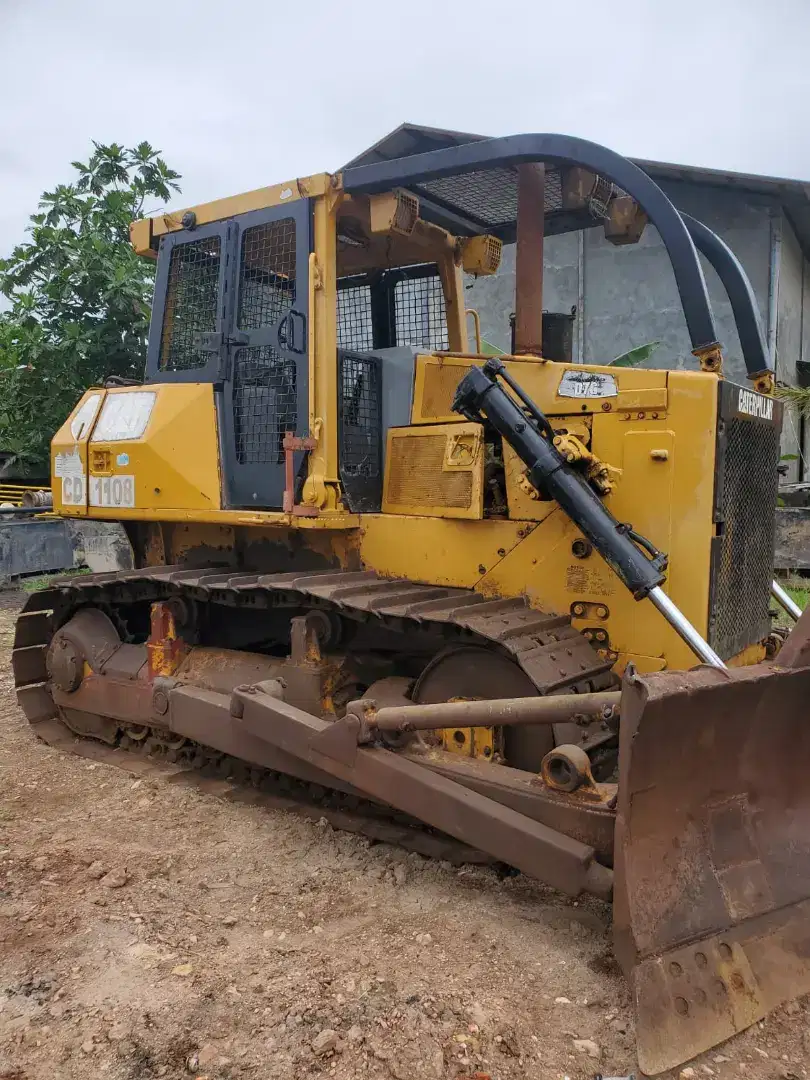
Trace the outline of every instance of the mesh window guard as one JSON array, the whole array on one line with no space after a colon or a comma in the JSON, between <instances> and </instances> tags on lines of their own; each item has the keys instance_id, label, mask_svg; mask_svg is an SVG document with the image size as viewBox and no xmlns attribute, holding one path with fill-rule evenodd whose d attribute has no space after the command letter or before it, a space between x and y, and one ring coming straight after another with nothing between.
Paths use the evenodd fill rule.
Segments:
<instances>
[{"instance_id":1,"label":"mesh window guard","mask_svg":"<svg viewBox=\"0 0 810 1080\"><path fill-rule=\"evenodd\" d=\"M283 438L286 431L296 432L297 421L296 361L284 357L269 346L236 349L234 360L234 389L233 410L237 462L241 465L279 464L284 462Z\"/></svg>"},{"instance_id":2,"label":"mesh window guard","mask_svg":"<svg viewBox=\"0 0 810 1080\"><path fill-rule=\"evenodd\" d=\"M295 301L296 243L296 226L292 217L251 227L244 231L240 244L238 327L243 330L259 329L277 323L293 306Z\"/></svg>"},{"instance_id":3,"label":"mesh window guard","mask_svg":"<svg viewBox=\"0 0 810 1080\"><path fill-rule=\"evenodd\" d=\"M371 309L371 290L368 284L354 284L341 287L339 281L337 295L337 342L338 348L363 351L373 350L372 316Z\"/></svg>"},{"instance_id":4,"label":"mesh window guard","mask_svg":"<svg viewBox=\"0 0 810 1080\"><path fill-rule=\"evenodd\" d=\"M449 348L444 295L439 274L406 278L397 282L394 289L394 309L397 346L411 346L436 350L445 350Z\"/></svg>"},{"instance_id":5,"label":"mesh window guard","mask_svg":"<svg viewBox=\"0 0 810 1080\"><path fill-rule=\"evenodd\" d=\"M376 357L366 357L343 353L340 358L341 374L341 466L347 473L370 476L379 476L380 470L381 404L379 362Z\"/></svg>"},{"instance_id":6,"label":"mesh window guard","mask_svg":"<svg viewBox=\"0 0 810 1080\"><path fill-rule=\"evenodd\" d=\"M339 364L339 461L340 475L348 505L353 512L372 512L379 510L382 490L382 392L380 358L372 355L359 355L340 350L338 354Z\"/></svg>"},{"instance_id":7,"label":"mesh window guard","mask_svg":"<svg viewBox=\"0 0 810 1080\"><path fill-rule=\"evenodd\" d=\"M205 367L211 354L199 347L199 334L215 333L217 328L218 298L221 246L221 237L214 236L176 245L171 249L166 297L161 335L159 364L161 369L177 371Z\"/></svg>"}]
</instances>

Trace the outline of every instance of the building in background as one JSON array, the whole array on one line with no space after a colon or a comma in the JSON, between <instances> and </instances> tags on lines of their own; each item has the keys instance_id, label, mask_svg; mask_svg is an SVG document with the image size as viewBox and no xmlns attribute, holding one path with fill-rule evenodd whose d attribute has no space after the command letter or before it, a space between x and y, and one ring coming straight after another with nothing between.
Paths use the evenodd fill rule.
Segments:
<instances>
[{"instance_id":1,"label":"building in background","mask_svg":"<svg viewBox=\"0 0 810 1080\"><path fill-rule=\"evenodd\" d=\"M777 380L794 385L806 383L810 369L810 183L667 164L637 161L664 190L676 206L704 223L728 243L746 270L757 299L769 348L776 359ZM674 368L695 366L670 262L655 229L648 226L637 245L617 247L607 241L598 227L545 238L544 309L555 312L575 311L573 323L573 357L577 362L600 363L647 342L660 341L650 366ZM513 307L515 247L505 245L501 268L493 278L478 278L467 291L468 306L479 311L483 338L499 349L510 350L509 315ZM726 353L728 377L745 384L746 372L730 306L717 276L706 261L702 259L720 337ZM789 465L790 478L810 479L810 429L788 413L783 438L783 452L798 455Z\"/></svg>"},{"instance_id":2,"label":"building in background","mask_svg":"<svg viewBox=\"0 0 810 1080\"><path fill-rule=\"evenodd\" d=\"M573 314L571 355L575 362L604 363L633 348L659 341L648 366L697 369L669 258L654 227L648 225L637 244L615 244L606 239L597 200L565 201L570 178L564 166L546 165L543 308L548 312ZM795 385L810 381L810 183L669 164L637 161L679 208L705 224L731 247L750 278L779 382ZM458 177L422 182L411 189L420 199L421 213L456 234L490 232L504 241L502 263L496 275L468 279L466 306L479 312L482 336L496 350L508 352L511 346L510 316L514 309L517 175L513 167L495 167ZM347 164L362 165L475 142L483 136L429 128L405 123ZM713 269L702 259L720 340L726 355L725 373L730 379L747 385L745 366L728 298ZM797 457L788 464L789 479L810 479L810 426L787 413L782 451ZM431 316L425 290L422 337L404 343L441 349L435 330L442 320Z\"/></svg>"}]
</instances>

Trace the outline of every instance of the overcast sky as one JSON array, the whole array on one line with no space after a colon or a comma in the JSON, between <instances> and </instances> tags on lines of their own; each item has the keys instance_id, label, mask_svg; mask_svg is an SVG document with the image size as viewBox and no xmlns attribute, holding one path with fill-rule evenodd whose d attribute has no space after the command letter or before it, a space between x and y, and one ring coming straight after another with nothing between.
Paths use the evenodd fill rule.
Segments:
<instances>
[{"instance_id":1,"label":"overcast sky","mask_svg":"<svg viewBox=\"0 0 810 1080\"><path fill-rule=\"evenodd\" d=\"M71 179L70 160L87 156L92 141L152 142L183 176L181 204L190 204L323 170L334 170L404 120L492 135L551 130L586 137L632 156L810 180L810 0L404 0L41 0L0 0L0 255L17 243L42 190Z\"/></svg>"}]
</instances>

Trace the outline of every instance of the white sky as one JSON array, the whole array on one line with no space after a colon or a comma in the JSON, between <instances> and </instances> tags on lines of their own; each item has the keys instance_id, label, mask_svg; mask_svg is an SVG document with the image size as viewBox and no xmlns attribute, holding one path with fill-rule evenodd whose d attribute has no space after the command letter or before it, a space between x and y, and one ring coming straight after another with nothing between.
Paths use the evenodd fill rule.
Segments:
<instances>
[{"instance_id":1,"label":"white sky","mask_svg":"<svg viewBox=\"0 0 810 1080\"><path fill-rule=\"evenodd\" d=\"M0 255L20 240L42 190L71 179L70 160L87 157L92 139L133 144L147 138L183 176L181 206L324 170L334 170L403 121L494 135L551 130L590 138L628 155L726 169L810 179L810 0L383 0L0 0Z\"/></svg>"}]
</instances>

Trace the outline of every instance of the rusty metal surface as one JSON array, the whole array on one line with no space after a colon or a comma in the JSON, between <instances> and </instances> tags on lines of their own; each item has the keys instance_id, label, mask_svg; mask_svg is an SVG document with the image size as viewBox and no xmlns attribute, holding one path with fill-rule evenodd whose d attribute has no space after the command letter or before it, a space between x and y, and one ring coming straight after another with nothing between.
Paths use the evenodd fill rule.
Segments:
<instances>
[{"instance_id":1,"label":"rusty metal surface","mask_svg":"<svg viewBox=\"0 0 810 1080\"><path fill-rule=\"evenodd\" d=\"M496 643L520 665L540 693L549 694L564 688L588 690L590 681L598 680L601 688L611 667L571 625L569 615L546 614L529 607L525 599L488 600L472 590L418 585L404 579L387 580L370 571L327 571L271 574L237 573L221 569L190 570L169 566L57 579L51 589L32 595L25 607L25 614L101 600L114 601L118 595L158 600L184 594L200 600L235 605L266 606L278 601L288 605L325 602L355 618L378 619L382 625L390 622L463 629L485 642Z\"/></svg>"},{"instance_id":2,"label":"rusty metal surface","mask_svg":"<svg viewBox=\"0 0 810 1080\"><path fill-rule=\"evenodd\" d=\"M517 354L529 354L538 356L542 355L543 291L544 264L543 260L545 224L544 219L545 184L545 168L543 164L526 163L518 166L517 228L515 266L515 315L513 352Z\"/></svg>"},{"instance_id":3,"label":"rusty metal surface","mask_svg":"<svg viewBox=\"0 0 810 1080\"><path fill-rule=\"evenodd\" d=\"M404 755L447 777L527 816L594 848L599 861L607 866L612 866L615 814L612 808L615 801L616 785L599 784L603 797L599 803L570 796L562 797L550 791L531 774L503 765L494 768L486 761L464 757L431 747L404 750Z\"/></svg>"},{"instance_id":4,"label":"rusty metal surface","mask_svg":"<svg viewBox=\"0 0 810 1080\"><path fill-rule=\"evenodd\" d=\"M799 618L787 637L777 655L776 661L779 667L792 668L810 667L810 606L808 606Z\"/></svg>"},{"instance_id":5,"label":"rusty metal surface","mask_svg":"<svg viewBox=\"0 0 810 1080\"><path fill-rule=\"evenodd\" d=\"M19 697L33 723L51 720L57 708L63 722L76 732L113 743L120 726L170 732L255 764L329 787L358 792L388 804L450 833L465 844L477 836L491 855L523 868L569 891L591 890L602 896L609 895L611 872L596 861L594 847L545 824L544 818L554 815L548 793L519 790L506 772L500 783L483 783L470 774L459 783L421 763L398 765L396 755L376 748L368 752L371 782L361 768L362 787L356 787L357 732L300 708L293 674L316 676L324 660L313 643L307 643L302 616L299 667L287 660L196 647L182 657L171 678L156 678L148 659L151 641L139 646L121 642L115 624L99 610L82 607L59 629L49 645L52 650L62 641L75 646L81 667L92 656L91 668L78 685L62 688L39 681L18 686ZM278 674L284 674L286 702L277 703L305 729L315 724L319 744L312 753L297 740L294 751L273 733L247 732L229 710L229 695L188 683L189 677L205 676L212 666L235 669L234 660L242 676L270 676L260 684L278 694ZM577 827L577 806L559 817L586 837L590 830ZM497 660L528 683L528 676L505 654ZM599 853L609 863L610 853L606 830L599 831ZM109 602L110 594L94 586L82 595ZM44 674L20 661L21 676ZM522 813L516 806L541 806L540 812ZM160 611L165 604L138 593ZM30 648L45 650L45 644L21 648L24 657ZM465 817L470 805L474 809L470 822ZM40 622L44 634L52 624Z\"/></svg>"},{"instance_id":6,"label":"rusty metal surface","mask_svg":"<svg viewBox=\"0 0 810 1080\"><path fill-rule=\"evenodd\" d=\"M614 937L617 955L633 985L639 1016L637 1032L643 1071L654 1073L670 1068L746 1026L783 1001L810 991L810 787L807 782L807 763L810 759L810 727L806 713L810 696L810 670L761 665L724 672L701 667L689 672L627 677L623 689L615 863Z\"/></svg>"},{"instance_id":7,"label":"rusty metal surface","mask_svg":"<svg viewBox=\"0 0 810 1080\"><path fill-rule=\"evenodd\" d=\"M587 891L608 900L612 886L612 872L596 861L594 849L425 767L420 763L383 748L360 748L357 743L359 720L352 731L351 716L338 723L326 722L262 692L260 687L236 688L229 712L243 734L266 742L329 773L365 793L434 826L444 832L574 896ZM175 700L200 693L180 687L169 695L173 708Z\"/></svg>"},{"instance_id":8,"label":"rusty metal surface","mask_svg":"<svg viewBox=\"0 0 810 1080\"><path fill-rule=\"evenodd\" d=\"M575 717L601 714L602 710L617 708L621 696L619 691L607 691L599 693L509 698L495 698L487 700L452 701L429 705L413 703L406 706L381 707L374 715L373 723L378 729L398 731L435 730L444 727L501 726L535 724L552 724Z\"/></svg>"},{"instance_id":9,"label":"rusty metal surface","mask_svg":"<svg viewBox=\"0 0 810 1080\"><path fill-rule=\"evenodd\" d=\"M240 684L255 682L275 677L283 666L282 660L253 652L198 645L189 652L174 673L175 678L202 688L222 692L229 692Z\"/></svg>"}]
</instances>

